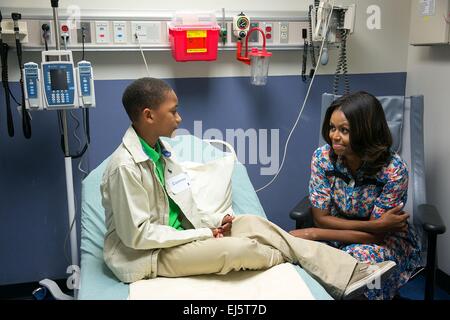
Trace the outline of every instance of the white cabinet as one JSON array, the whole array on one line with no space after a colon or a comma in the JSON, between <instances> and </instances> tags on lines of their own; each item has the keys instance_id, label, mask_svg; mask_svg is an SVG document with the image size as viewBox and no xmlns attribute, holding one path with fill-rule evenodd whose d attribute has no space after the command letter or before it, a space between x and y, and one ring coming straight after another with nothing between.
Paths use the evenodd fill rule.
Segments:
<instances>
[{"instance_id":1,"label":"white cabinet","mask_svg":"<svg viewBox=\"0 0 450 320\"><path fill-rule=\"evenodd\" d=\"M409 44L414 45L428 45L449 44L450 40L449 36L450 24L450 18L449 14L450 6L450 0L412 0L411 13L410 38Z\"/></svg>"}]
</instances>

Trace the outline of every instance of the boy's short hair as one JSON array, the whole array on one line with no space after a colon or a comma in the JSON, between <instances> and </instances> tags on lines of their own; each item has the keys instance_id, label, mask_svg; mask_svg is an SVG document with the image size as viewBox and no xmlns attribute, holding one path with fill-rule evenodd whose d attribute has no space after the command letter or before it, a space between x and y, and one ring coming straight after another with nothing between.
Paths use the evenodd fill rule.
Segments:
<instances>
[{"instance_id":1,"label":"boy's short hair","mask_svg":"<svg viewBox=\"0 0 450 320\"><path fill-rule=\"evenodd\" d=\"M146 108L155 109L161 105L166 98L166 94L172 90L174 90L164 81L156 78L145 77L136 80L127 87L123 93L122 100L123 105L131 121L133 122L137 121L142 110Z\"/></svg>"}]
</instances>

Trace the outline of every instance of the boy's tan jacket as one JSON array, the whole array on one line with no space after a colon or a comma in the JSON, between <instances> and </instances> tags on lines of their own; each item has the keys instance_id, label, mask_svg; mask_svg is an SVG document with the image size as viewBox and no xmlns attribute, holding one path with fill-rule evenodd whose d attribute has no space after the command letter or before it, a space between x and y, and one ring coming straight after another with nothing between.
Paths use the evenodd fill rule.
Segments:
<instances>
[{"instance_id":1,"label":"boy's tan jacket","mask_svg":"<svg viewBox=\"0 0 450 320\"><path fill-rule=\"evenodd\" d=\"M169 204L167 195L155 173L155 164L146 154L143 150L137 134L131 125L124 136L122 143L114 152L103 176L101 186L102 204L105 209L106 231L103 251L106 264L121 281L128 283L142 279L156 277L157 271L157 257L160 249L181 245L196 240L208 239L213 236L210 228L218 227L226 213L216 213L202 216L201 219L195 216L196 210L190 188L175 194L166 186L167 192L182 210L181 223L185 230L180 231L168 226L169 216ZM169 145L160 141L163 151L163 158L165 162L165 181L182 173L182 168L177 163Z\"/></svg>"}]
</instances>

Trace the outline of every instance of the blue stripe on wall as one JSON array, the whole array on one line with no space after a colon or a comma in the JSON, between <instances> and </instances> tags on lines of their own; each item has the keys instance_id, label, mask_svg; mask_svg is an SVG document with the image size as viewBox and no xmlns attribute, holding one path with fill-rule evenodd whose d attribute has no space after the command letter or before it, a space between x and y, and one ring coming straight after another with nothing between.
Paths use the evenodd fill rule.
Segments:
<instances>
[{"instance_id":1,"label":"blue stripe on wall","mask_svg":"<svg viewBox=\"0 0 450 320\"><path fill-rule=\"evenodd\" d=\"M31 140L23 139L18 112L14 112L16 136L12 139L7 136L6 119L3 90L0 94L0 193L1 197L0 222L0 259L1 263L0 284L7 284L36 281L46 277L57 279L66 277L66 267L70 264L65 260L63 246L68 226L63 154L61 150L56 112L33 112L33 136ZM211 128L217 128L225 137L226 129L279 129L280 140L279 155L280 164L285 142L306 94L307 86L298 76L270 77L266 87L252 87L247 77L223 78L201 78L167 79L178 95L183 122L181 126L194 134L194 121L202 121L202 133ZM258 194L269 219L288 231L295 225L288 217L289 212L306 193L309 176L310 157L318 142L321 94L332 89L332 76L318 76L310 97L298 126L291 139L284 167L276 181ZM96 88L97 108L91 111L91 146L89 154L89 165L93 169L120 144L122 135L130 124L121 104L121 96L124 89L130 82L121 80L104 80L95 82ZM365 90L376 95L405 94L406 73L350 75L352 90ZM260 171L264 164L248 164L248 144L246 166L254 187L259 188L271 180L272 176L261 176ZM76 169L79 161L74 161L75 189L79 200L81 173ZM18 83L11 83L13 91L19 97ZM76 140L72 137L72 148L78 148Z\"/></svg>"}]
</instances>

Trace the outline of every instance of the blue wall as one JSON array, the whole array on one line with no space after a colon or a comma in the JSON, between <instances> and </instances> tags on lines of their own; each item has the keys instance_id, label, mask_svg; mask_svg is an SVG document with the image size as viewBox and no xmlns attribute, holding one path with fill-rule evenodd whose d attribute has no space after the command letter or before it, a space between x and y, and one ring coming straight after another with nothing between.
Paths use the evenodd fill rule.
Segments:
<instances>
[{"instance_id":1,"label":"blue wall","mask_svg":"<svg viewBox=\"0 0 450 320\"><path fill-rule=\"evenodd\" d=\"M31 140L23 139L18 112L14 112L16 131L15 138L8 138L7 133L3 89L0 94L0 285L36 281L46 277L56 279L66 278L66 268L68 264L63 247L68 228L64 164L64 157L60 147L59 135L56 112L33 112L33 136ZM202 121L203 132L209 128L217 128L225 135L225 129L280 129L280 164L285 142L306 94L307 86L298 76L270 77L266 87L255 87L250 85L247 77L218 78L168 79L178 95L183 122L180 126L194 132L194 121ZM299 124L291 139L284 167L277 180L270 186L258 194L268 217L287 231L292 229L294 224L288 217L289 212L306 193L309 176L309 163L313 151L318 145L321 94L332 89L332 76L318 76ZM121 103L121 95L129 80L105 80L96 82L97 108L91 112L91 146L89 154L89 167L94 168L116 148L129 124ZM352 90L366 90L376 95L405 94L406 73L351 75ZM251 181L256 189L267 183L273 176L260 176L261 164L246 164ZM78 161L74 160L75 191L79 200L81 174L76 168ZM18 84L14 82L11 89L19 96ZM72 138L72 149L77 147L76 141ZM67 245L67 253L70 259L70 250Z\"/></svg>"}]
</instances>

